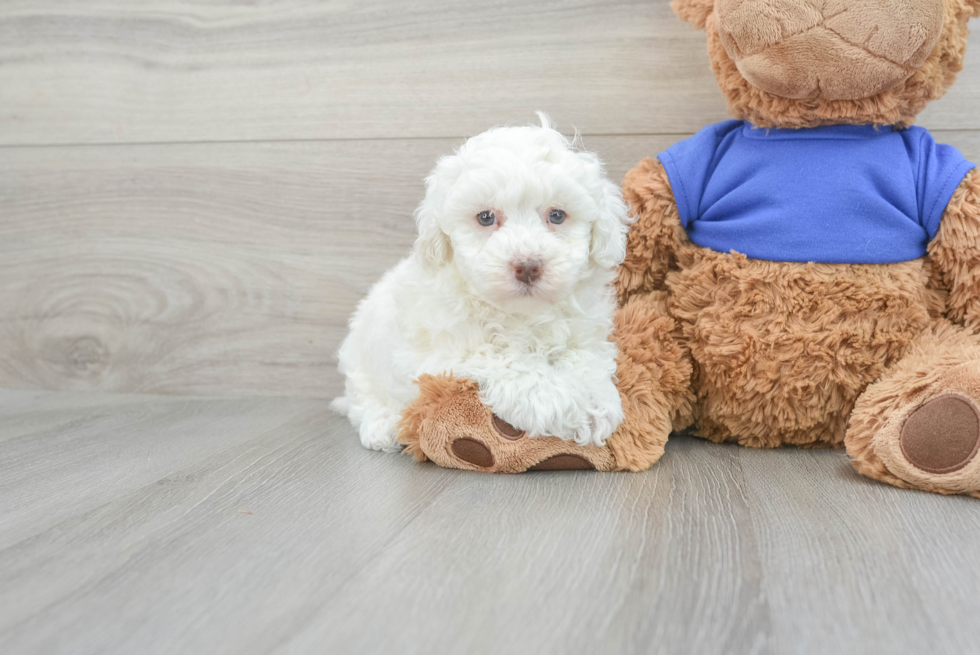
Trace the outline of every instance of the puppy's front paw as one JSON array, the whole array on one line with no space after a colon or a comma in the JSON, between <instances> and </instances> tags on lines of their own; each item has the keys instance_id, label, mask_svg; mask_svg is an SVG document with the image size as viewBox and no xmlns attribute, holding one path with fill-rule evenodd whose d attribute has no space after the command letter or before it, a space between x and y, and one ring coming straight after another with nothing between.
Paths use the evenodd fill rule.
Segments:
<instances>
[{"instance_id":1,"label":"puppy's front paw","mask_svg":"<svg viewBox=\"0 0 980 655\"><path fill-rule=\"evenodd\" d=\"M624 419L618 391L611 379L585 379L570 376L532 379L526 376L507 383L488 382L481 385L481 395L485 403L503 420L526 431L532 437L552 436L583 445L602 445Z\"/></svg>"},{"instance_id":2,"label":"puppy's front paw","mask_svg":"<svg viewBox=\"0 0 980 655\"><path fill-rule=\"evenodd\" d=\"M587 420L576 433L575 442L584 445L588 444L605 445L605 441L615 432L624 419L621 398L613 381L608 379L598 382L590 388L590 399L585 411Z\"/></svg>"},{"instance_id":3,"label":"puppy's front paw","mask_svg":"<svg viewBox=\"0 0 980 655\"><path fill-rule=\"evenodd\" d=\"M580 389L571 388L560 380L544 375L525 374L500 380L489 379L480 381L480 398L499 417L508 423L526 432L529 437L555 436L567 440L576 439L577 428L586 421L585 408L588 397L582 394Z\"/></svg>"},{"instance_id":4,"label":"puppy's front paw","mask_svg":"<svg viewBox=\"0 0 980 655\"><path fill-rule=\"evenodd\" d=\"M401 446L397 440L397 427L399 415L384 408L371 409L367 411L358 428L360 440L363 446L372 450L394 452L401 450Z\"/></svg>"}]
</instances>

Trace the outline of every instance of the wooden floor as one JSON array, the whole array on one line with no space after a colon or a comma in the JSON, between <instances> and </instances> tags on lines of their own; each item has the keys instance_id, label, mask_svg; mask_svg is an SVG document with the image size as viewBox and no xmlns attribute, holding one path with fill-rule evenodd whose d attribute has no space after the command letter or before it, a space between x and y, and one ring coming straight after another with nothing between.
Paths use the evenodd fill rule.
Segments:
<instances>
[{"instance_id":1,"label":"wooden floor","mask_svg":"<svg viewBox=\"0 0 980 655\"><path fill-rule=\"evenodd\" d=\"M5 390L0 398L0 653L486 653L975 653L980 645L980 502L892 489L855 475L840 451L752 451L679 437L671 440L661 464L644 474L544 473L497 477L452 471L360 448L350 427L317 399L216 399Z\"/></svg>"}]
</instances>

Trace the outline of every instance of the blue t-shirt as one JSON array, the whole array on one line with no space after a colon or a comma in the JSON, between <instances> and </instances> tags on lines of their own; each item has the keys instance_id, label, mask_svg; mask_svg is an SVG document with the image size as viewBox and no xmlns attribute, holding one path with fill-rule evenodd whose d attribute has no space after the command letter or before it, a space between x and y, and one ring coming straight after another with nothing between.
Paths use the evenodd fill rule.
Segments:
<instances>
[{"instance_id":1,"label":"blue t-shirt","mask_svg":"<svg viewBox=\"0 0 980 655\"><path fill-rule=\"evenodd\" d=\"M736 251L759 260L836 263L891 263L923 258L929 241L936 235L947 204L967 173L974 167L952 146L937 144L926 129L915 127L900 131L885 127L840 125L805 129L759 129L746 122L732 120L710 126L658 155L670 180L682 224L695 244L721 252Z\"/></svg>"}]
</instances>

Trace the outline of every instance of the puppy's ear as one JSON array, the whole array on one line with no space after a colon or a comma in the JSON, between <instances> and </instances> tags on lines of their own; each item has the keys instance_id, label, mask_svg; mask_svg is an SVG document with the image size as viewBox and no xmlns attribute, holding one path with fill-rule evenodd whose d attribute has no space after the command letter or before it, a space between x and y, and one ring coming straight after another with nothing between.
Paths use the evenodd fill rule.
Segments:
<instances>
[{"instance_id":1,"label":"puppy's ear","mask_svg":"<svg viewBox=\"0 0 980 655\"><path fill-rule=\"evenodd\" d=\"M672 0L671 6L678 17L685 21L691 23L696 29L704 29L708 17L714 9L714 0Z\"/></svg>"},{"instance_id":2,"label":"puppy's ear","mask_svg":"<svg viewBox=\"0 0 980 655\"><path fill-rule=\"evenodd\" d=\"M426 208L426 202L416 208L415 217L418 229L418 236L414 245L415 251L424 265L431 270L439 269L450 261L452 251L449 237L442 231L433 213Z\"/></svg>"},{"instance_id":3,"label":"puppy's ear","mask_svg":"<svg viewBox=\"0 0 980 655\"><path fill-rule=\"evenodd\" d=\"M426 188L425 197L414 213L418 234L414 246L416 254L427 269L434 270L448 264L452 256L451 240L439 225L437 218L449 189L459 175L459 164L457 156L441 158L435 168L425 180Z\"/></svg>"},{"instance_id":4,"label":"puppy's ear","mask_svg":"<svg viewBox=\"0 0 980 655\"><path fill-rule=\"evenodd\" d=\"M609 181L604 181L602 199L599 208L599 216L592 226L590 254L592 260L599 268L612 269L622 264L626 254L627 233L632 220L628 213L628 209L619 187Z\"/></svg>"}]
</instances>

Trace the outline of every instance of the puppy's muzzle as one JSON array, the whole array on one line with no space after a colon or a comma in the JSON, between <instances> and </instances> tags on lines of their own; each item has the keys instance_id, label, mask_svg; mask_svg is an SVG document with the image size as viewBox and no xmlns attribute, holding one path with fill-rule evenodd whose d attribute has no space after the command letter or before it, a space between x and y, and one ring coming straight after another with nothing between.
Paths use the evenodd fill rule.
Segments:
<instances>
[{"instance_id":1,"label":"puppy's muzzle","mask_svg":"<svg viewBox=\"0 0 980 655\"><path fill-rule=\"evenodd\" d=\"M523 284L531 286L541 277L543 265L540 259L527 259L525 260L519 260L512 262L512 266L516 279Z\"/></svg>"}]
</instances>

